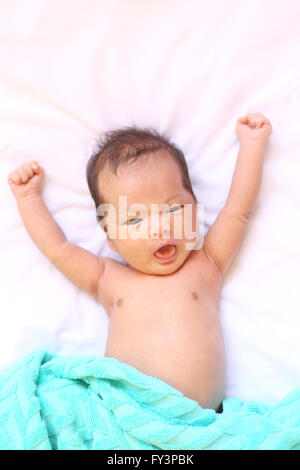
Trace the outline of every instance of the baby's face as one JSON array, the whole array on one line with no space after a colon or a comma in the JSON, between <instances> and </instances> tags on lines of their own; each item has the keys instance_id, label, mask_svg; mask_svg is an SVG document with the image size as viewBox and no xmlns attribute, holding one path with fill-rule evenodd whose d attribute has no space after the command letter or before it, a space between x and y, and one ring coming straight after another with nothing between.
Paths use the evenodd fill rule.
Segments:
<instances>
[{"instance_id":1,"label":"baby's face","mask_svg":"<svg viewBox=\"0 0 300 470\"><path fill-rule=\"evenodd\" d=\"M196 204L192 195L183 187L181 171L172 157L165 152L147 156L127 166L120 167L116 176L107 166L99 173L100 191L106 203L110 204L116 211L112 218L108 218L106 228L109 246L120 254L123 259L133 268L148 274L166 275L175 272L184 262L191 252L191 246L198 240ZM163 243L167 246L160 249Z\"/></svg>"}]
</instances>

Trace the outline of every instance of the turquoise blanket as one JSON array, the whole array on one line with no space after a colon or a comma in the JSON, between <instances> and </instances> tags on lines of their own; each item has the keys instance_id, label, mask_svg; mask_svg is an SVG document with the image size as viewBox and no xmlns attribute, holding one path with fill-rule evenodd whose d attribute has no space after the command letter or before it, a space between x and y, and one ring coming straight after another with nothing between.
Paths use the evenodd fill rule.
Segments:
<instances>
[{"instance_id":1,"label":"turquoise blanket","mask_svg":"<svg viewBox=\"0 0 300 470\"><path fill-rule=\"evenodd\" d=\"M223 401L223 413L219 414L213 410L201 408L198 404L159 379L144 374L117 359L94 356L60 356L39 349L27 356L0 376L0 449L57 449L61 450L84 449L110 450L147 449L181 450L188 449L300 449L300 387L273 406L256 402L244 402L234 397Z\"/></svg>"}]
</instances>

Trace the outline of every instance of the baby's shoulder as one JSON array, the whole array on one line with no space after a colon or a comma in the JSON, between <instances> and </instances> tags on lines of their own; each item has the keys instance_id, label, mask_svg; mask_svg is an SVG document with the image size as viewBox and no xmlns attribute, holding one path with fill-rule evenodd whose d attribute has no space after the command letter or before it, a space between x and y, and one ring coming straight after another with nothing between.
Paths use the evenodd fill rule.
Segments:
<instances>
[{"instance_id":1,"label":"baby's shoulder","mask_svg":"<svg viewBox=\"0 0 300 470\"><path fill-rule=\"evenodd\" d=\"M107 276L113 272L114 277L115 276L119 273L121 275L129 269L128 265L121 262L117 261L112 258L108 257L104 257L100 259L102 259L104 263L105 268L104 271L105 276Z\"/></svg>"},{"instance_id":2,"label":"baby's shoulder","mask_svg":"<svg viewBox=\"0 0 300 470\"><path fill-rule=\"evenodd\" d=\"M101 257L101 261L102 261L104 265L104 269L98 285L98 299L101 304L105 306L108 302L109 303L112 296L114 287L119 284L121 278L123 281L129 269L127 265L117 261L109 257Z\"/></svg>"},{"instance_id":3,"label":"baby's shoulder","mask_svg":"<svg viewBox=\"0 0 300 470\"><path fill-rule=\"evenodd\" d=\"M222 280L220 273L212 263L208 257L203 249L199 250L196 250L191 253L186 264L185 270L186 276L195 276L204 284L218 286L220 287Z\"/></svg>"}]
</instances>

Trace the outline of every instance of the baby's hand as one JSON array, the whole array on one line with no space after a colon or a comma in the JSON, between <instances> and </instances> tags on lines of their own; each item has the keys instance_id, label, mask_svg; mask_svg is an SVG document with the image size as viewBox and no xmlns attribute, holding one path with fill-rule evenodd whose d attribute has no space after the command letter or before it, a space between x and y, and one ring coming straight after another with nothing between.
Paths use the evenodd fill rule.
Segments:
<instances>
[{"instance_id":1,"label":"baby's hand","mask_svg":"<svg viewBox=\"0 0 300 470\"><path fill-rule=\"evenodd\" d=\"M236 126L236 134L238 138L241 143L252 143L254 142L263 144L267 141L270 136L272 132L272 127L270 121L266 117L259 113L255 113L251 114L248 114L242 118L238 119Z\"/></svg>"},{"instance_id":2,"label":"baby's hand","mask_svg":"<svg viewBox=\"0 0 300 470\"><path fill-rule=\"evenodd\" d=\"M8 175L8 182L11 189L16 199L28 198L33 196L39 195L43 184L44 176L44 171L42 167L40 167L37 161L33 161L29 163L25 163L13 171Z\"/></svg>"}]
</instances>

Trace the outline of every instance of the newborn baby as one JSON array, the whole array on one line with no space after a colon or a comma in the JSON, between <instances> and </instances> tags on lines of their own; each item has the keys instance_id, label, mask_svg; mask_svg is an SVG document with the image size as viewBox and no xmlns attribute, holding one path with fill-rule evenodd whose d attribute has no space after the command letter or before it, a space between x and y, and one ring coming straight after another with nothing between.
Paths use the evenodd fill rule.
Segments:
<instances>
[{"instance_id":1,"label":"newborn baby","mask_svg":"<svg viewBox=\"0 0 300 470\"><path fill-rule=\"evenodd\" d=\"M197 201L192 189L184 156L177 147L154 131L131 128L112 131L89 161L87 167L88 184L97 209L97 218L106 235L110 247L121 255L126 265L107 257L99 257L69 242L43 202L41 192L45 170L35 161L24 164L9 174L8 181L27 231L44 255L75 284L96 298L105 308L110 320L105 356L116 358L134 367L143 373L159 378L206 408L218 409L224 397L225 381L225 366L223 342L218 310L221 287L225 275L242 241L261 183L265 143L273 131L268 118L258 113L245 115L236 122L236 133L240 143L239 153L230 191L225 204L202 241L199 237L199 223L197 215Z\"/></svg>"}]
</instances>

